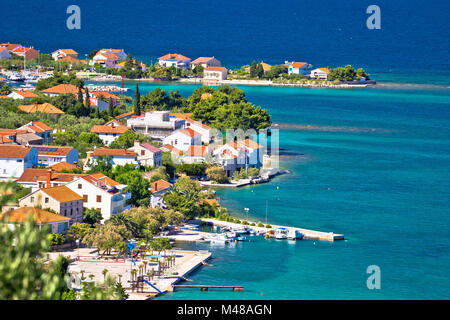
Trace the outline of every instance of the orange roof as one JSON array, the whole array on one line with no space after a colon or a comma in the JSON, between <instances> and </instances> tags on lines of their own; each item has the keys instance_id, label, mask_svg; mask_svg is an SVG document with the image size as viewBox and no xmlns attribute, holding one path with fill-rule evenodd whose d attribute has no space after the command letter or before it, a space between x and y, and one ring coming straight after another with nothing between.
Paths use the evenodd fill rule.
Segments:
<instances>
[{"instance_id":1,"label":"orange roof","mask_svg":"<svg viewBox=\"0 0 450 320\"><path fill-rule=\"evenodd\" d=\"M41 224L59 222L70 221L70 218L64 216L59 214L55 214L45 210L39 208L31 207L22 207L1 215L0 220L5 220L9 222L16 223L21 223L25 222L28 216L31 215L36 223Z\"/></svg>"},{"instance_id":2,"label":"orange roof","mask_svg":"<svg viewBox=\"0 0 450 320\"><path fill-rule=\"evenodd\" d=\"M119 99L119 97L106 91L94 91L90 93L92 95L98 99L102 95L103 95L105 99L110 99L108 98L117 99L115 100Z\"/></svg>"},{"instance_id":3,"label":"orange roof","mask_svg":"<svg viewBox=\"0 0 450 320\"><path fill-rule=\"evenodd\" d=\"M37 95L30 91L26 90L16 90L18 91L13 91L16 93L20 95L25 98L29 98L38 97Z\"/></svg>"},{"instance_id":4,"label":"orange roof","mask_svg":"<svg viewBox=\"0 0 450 320\"><path fill-rule=\"evenodd\" d=\"M60 49L58 50L68 55L78 55L78 52L74 51L76 50L70 49Z\"/></svg>"},{"instance_id":5,"label":"orange roof","mask_svg":"<svg viewBox=\"0 0 450 320\"><path fill-rule=\"evenodd\" d=\"M82 200L83 198L69 188L65 186L57 186L55 187L45 188L41 189L42 191L59 202L68 202L73 201Z\"/></svg>"},{"instance_id":6,"label":"orange roof","mask_svg":"<svg viewBox=\"0 0 450 320\"><path fill-rule=\"evenodd\" d=\"M48 167L58 172L64 170L70 170L78 168L76 165L65 162L60 162L50 166Z\"/></svg>"},{"instance_id":7,"label":"orange roof","mask_svg":"<svg viewBox=\"0 0 450 320\"><path fill-rule=\"evenodd\" d=\"M59 85L40 91L43 93L60 94L64 94L73 93L71 94L77 95L79 90L77 86L70 84L59 84Z\"/></svg>"},{"instance_id":8,"label":"orange roof","mask_svg":"<svg viewBox=\"0 0 450 320\"><path fill-rule=\"evenodd\" d=\"M210 130L211 128L211 127L207 125L202 123L202 122L195 120L191 119L193 118L187 118L189 119L185 119L189 122L200 126L206 129Z\"/></svg>"},{"instance_id":9,"label":"orange roof","mask_svg":"<svg viewBox=\"0 0 450 320\"><path fill-rule=\"evenodd\" d=\"M13 50L14 53L25 53L30 50L34 48L30 47L25 47L21 46Z\"/></svg>"},{"instance_id":10,"label":"orange roof","mask_svg":"<svg viewBox=\"0 0 450 320\"><path fill-rule=\"evenodd\" d=\"M0 77L0 81L6 81L8 80L2 77ZM5 50L7 49L1 48L0 49L1 52L1 49Z\"/></svg>"},{"instance_id":11,"label":"orange roof","mask_svg":"<svg viewBox=\"0 0 450 320\"><path fill-rule=\"evenodd\" d=\"M201 134L189 128L185 128L187 129L181 129L179 132L188 136L193 137L198 136Z\"/></svg>"},{"instance_id":12,"label":"orange roof","mask_svg":"<svg viewBox=\"0 0 450 320\"><path fill-rule=\"evenodd\" d=\"M107 59L117 60L119 59L116 54L110 52L106 52L102 53L98 52L100 53L97 53L96 58L100 60L105 60L98 57L100 56L100 55L106 58Z\"/></svg>"},{"instance_id":13,"label":"orange roof","mask_svg":"<svg viewBox=\"0 0 450 320\"><path fill-rule=\"evenodd\" d=\"M31 147L22 146L18 145L0 145L0 157L3 158L23 158L28 154L31 149Z\"/></svg>"},{"instance_id":14,"label":"orange roof","mask_svg":"<svg viewBox=\"0 0 450 320\"><path fill-rule=\"evenodd\" d=\"M38 150L38 154L41 155L46 155L63 156L67 156L72 150L76 150L72 147L54 146L50 146L34 145L34 147Z\"/></svg>"},{"instance_id":15,"label":"orange roof","mask_svg":"<svg viewBox=\"0 0 450 320\"><path fill-rule=\"evenodd\" d=\"M101 180L105 179L106 183L107 184L111 186L116 186L121 184L101 173L94 173L89 175L91 176L98 180L103 179Z\"/></svg>"},{"instance_id":16,"label":"orange roof","mask_svg":"<svg viewBox=\"0 0 450 320\"><path fill-rule=\"evenodd\" d=\"M223 67L207 67L203 70L208 71L226 71L227 69Z\"/></svg>"},{"instance_id":17,"label":"orange roof","mask_svg":"<svg viewBox=\"0 0 450 320\"><path fill-rule=\"evenodd\" d=\"M199 145L195 145L197 146L190 146L186 152L185 151L184 156L195 156L204 157L207 153L207 146Z\"/></svg>"},{"instance_id":18,"label":"orange roof","mask_svg":"<svg viewBox=\"0 0 450 320\"><path fill-rule=\"evenodd\" d=\"M14 141L5 136L1 135L0 136L0 144L9 144L13 142Z\"/></svg>"},{"instance_id":19,"label":"orange roof","mask_svg":"<svg viewBox=\"0 0 450 320\"><path fill-rule=\"evenodd\" d=\"M115 117L116 119L120 119L128 117L133 115L134 113L134 111L130 111L132 112L128 112Z\"/></svg>"},{"instance_id":20,"label":"orange roof","mask_svg":"<svg viewBox=\"0 0 450 320\"><path fill-rule=\"evenodd\" d=\"M164 148L179 155L180 153L181 155L182 151L176 148L169 144L165 144L161 147Z\"/></svg>"},{"instance_id":21,"label":"orange roof","mask_svg":"<svg viewBox=\"0 0 450 320\"><path fill-rule=\"evenodd\" d=\"M4 43L0 44L0 46L5 48L9 51L11 51L16 48L18 47L22 47L21 46L20 44L15 44Z\"/></svg>"},{"instance_id":22,"label":"orange roof","mask_svg":"<svg viewBox=\"0 0 450 320\"><path fill-rule=\"evenodd\" d=\"M294 62L289 65L291 65L295 68L301 68L308 63L305 62Z\"/></svg>"},{"instance_id":23,"label":"orange roof","mask_svg":"<svg viewBox=\"0 0 450 320\"><path fill-rule=\"evenodd\" d=\"M172 185L172 184L164 180L161 179L156 181L151 184L151 189L153 193L159 191L166 189L173 186Z\"/></svg>"},{"instance_id":24,"label":"orange roof","mask_svg":"<svg viewBox=\"0 0 450 320\"><path fill-rule=\"evenodd\" d=\"M11 98L7 95L0 95L1 100L2 99L6 99Z\"/></svg>"},{"instance_id":25,"label":"orange roof","mask_svg":"<svg viewBox=\"0 0 450 320\"><path fill-rule=\"evenodd\" d=\"M324 73L329 74L330 74L330 72L329 68L319 68L316 70L319 70Z\"/></svg>"},{"instance_id":26,"label":"orange roof","mask_svg":"<svg viewBox=\"0 0 450 320\"><path fill-rule=\"evenodd\" d=\"M0 128L0 135L14 135L27 133L27 131L25 130L9 129Z\"/></svg>"},{"instance_id":27,"label":"orange roof","mask_svg":"<svg viewBox=\"0 0 450 320\"><path fill-rule=\"evenodd\" d=\"M57 61L70 62L82 62L76 58L75 58L71 56L66 56L62 58Z\"/></svg>"},{"instance_id":28,"label":"orange roof","mask_svg":"<svg viewBox=\"0 0 450 320\"><path fill-rule=\"evenodd\" d=\"M122 134L129 130L130 129L126 126L116 126L94 125L91 130L90 132L99 134L100 133Z\"/></svg>"},{"instance_id":29,"label":"orange roof","mask_svg":"<svg viewBox=\"0 0 450 320\"><path fill-rule=\"evenodd\" d=\"M242 140L235 142L229 142L228 144L237 150L241 147L244 146L253 149L258 149L263 147L264 146L260 145L254 141L249 139L244 139L246 140Z\"/></svg>"},{"instance_id":30,"label":"orange roof","mask_svg":"<svg viewBox=\"0 0 450 320\"><path fill-rule=\"evenodd\" d=\"M170 60L174 61L179 60L184 60L188 61L191 60L191 59L187 57L180 54L170 54L170 53L163 56L158 58L158 59L163 60Z\"/></svg>"},{"instance_id":31,"label":"orange roof","mask_svg":"<svg viewBox=\"0 0 450 320\"><path fill-rule=\"evenodd\" d=\"M114 156L131 157L135 157L138 155L134 152L123 149L114 149L102 148L98 148L94 150L92 156L96 157L101 156Z\"/></svg>"},{"instance_id":32,"label":"orange roof","mask_svg":"<svg viewBox=\"0 0 450 320\"><path fill-rule=\"evenodd\" d=\"M40 121L33 121L26 127L28 127L34 130L35 131L39 132L52 131L53 129L42 122Z\"/></svg>"},{"instance_id":33,"label":"orange roof","mask_svg":"<svg viewBox=\"0 0 450 320\"><path fill-rule=\"evenodd\" d=\"M45 104L26 105L22 105L18 106L19 109L27 113L34 113L38 112L50 114L64 114L64 112L56 107L48 103L43 103Z\"/></svg>"},{"instance_id":34,"label":"orange roof","mask_svg":"<svg viewBox=\"0 0 450 320\"><path fill-rule=\"evenodd\" d=\"M51 181L60 182L70 182L79 177L83 177L83 174L60 173L56 172L52 172L48 169L33 169L29 168L24 170L23 174L17 179L17 182L31 182L46 181L49 173L51 173Z\"/></svg>"}]
</instances>

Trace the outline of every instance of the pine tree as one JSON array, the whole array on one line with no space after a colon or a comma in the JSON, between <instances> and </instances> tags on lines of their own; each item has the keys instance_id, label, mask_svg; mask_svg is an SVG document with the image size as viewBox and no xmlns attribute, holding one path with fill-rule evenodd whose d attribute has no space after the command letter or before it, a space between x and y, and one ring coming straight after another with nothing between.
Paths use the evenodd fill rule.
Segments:
<instances>
[{"instance_id":1,"label":"pine tree","mask_svg":"<svg viewBox=\"0 0 450 320\"><path fill-rule=\"evenodd\" d=\"M139 115L141 114L140 105L140 96L138 84L136 82L135 96L134 109L134 113L135 115Z\"/></svg>"},{"instance_id":2,"label":"pine tree","mask_svg":"<svg viewBox=\"0 0 450 320\"><path fill-rule=\"evenodd\" d=\"M250 77L253 78L257 76L257 65L255 61L253 61L250 67Z\"/></svg>"},{"instance_id":3,"label":"pine tree","mask_svg":"<svg viewBox=\"0 0 450 320\"><path fill-rule=\"evenodd\" d=\"M109 101L108 108L108 112L109 116L114 117L114 108L112 98L110 98Z\"/></svg>"}]
</instances>

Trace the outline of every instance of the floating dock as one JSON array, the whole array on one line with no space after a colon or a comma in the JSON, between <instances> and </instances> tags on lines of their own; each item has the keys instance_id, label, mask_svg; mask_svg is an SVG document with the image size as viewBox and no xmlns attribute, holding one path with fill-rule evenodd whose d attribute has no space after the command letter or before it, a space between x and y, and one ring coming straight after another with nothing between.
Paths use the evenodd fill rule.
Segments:
<instances>
[{"instance_id":1,"label":"floating dock","mask_svg":"<svg viewBox=\"0 0 450 320\"><path fill-rule=\"evenodd\" d=\"M235 286L215 285L173 285L173 287L174 289L179 288L200 288L202 292L203 291L208 291L208 289L231 289L234 291L243 291L245 287L241 286Z\"/></svg>"}]
</instances>

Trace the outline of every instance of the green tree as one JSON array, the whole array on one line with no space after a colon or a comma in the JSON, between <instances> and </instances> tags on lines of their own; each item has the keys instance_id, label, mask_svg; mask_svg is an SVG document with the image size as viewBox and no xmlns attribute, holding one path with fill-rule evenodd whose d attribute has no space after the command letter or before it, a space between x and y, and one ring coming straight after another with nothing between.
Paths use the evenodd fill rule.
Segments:
<instances>
[{"instance_id":1,"label":"green tree","mask_svg":"<svg viewBox=\"0 0 450 320\"><path fill-rule=\"evenodd\" d=\"M87 208L89 209L85 209L83 215L83 221L91 225L94 225L100 222L103 218L101 214L100 210L92 208Z\"/></svg>"},{"instance_id":2,"label":"green tree","mask_svg":"<svg viewBox=\"0 0 450 320\"><path fill-rule=\"evenodd\" d=\"M114 117L114 108L112 98L110 98L108 104L108 114L110 117Z\"/></svg>"},{"instance_id":3,"label":"green tree","mask_svg":"<svg viewBox=\"0 0 450 320\"><path fill-rule=\"evenodd\" d=\"M210 166L206 171L207 177L212 181L215 183L227 183L229 180L227 176L226 175L224 168L220 166Z\"/></svg>"},{"instance_id":4,"label":"green tree","mask_svg":"<svg viewBox=\"0 0 450 320\"><path fill-rule=\"evenodd\" d=\"M255 61L252 61L252 63L250 67L250 77L253 78L257 77L257 69L258 67Z\"/></svg>"},{"instance_id":5,"label":"green tree","mask_svg":"<svg viewBox=\"0 0 450 320\"><path fill-rule=\"evenodd\" d=\"M123 251L126 247L126 240L130 239L131 235L128 230L123 226L110 224L100 225L102 224L97 224L93 231L89 233L84 237L82 241L88 245L97 247L99 250L103 251L103 254L110 254L113 249L117 251Z\"/></svg>"},{"instance_id":6,"label":"green tree","mask_svg":"<svg viewBox=\"0 0 450 320\"><path fill-rule=\"evenodd\" d=\"M136 83L135 93L134 110L134 114L139 116L141 113L141 109L140 94L139 90L138 83Z\"/></svg>"}]
</instances>

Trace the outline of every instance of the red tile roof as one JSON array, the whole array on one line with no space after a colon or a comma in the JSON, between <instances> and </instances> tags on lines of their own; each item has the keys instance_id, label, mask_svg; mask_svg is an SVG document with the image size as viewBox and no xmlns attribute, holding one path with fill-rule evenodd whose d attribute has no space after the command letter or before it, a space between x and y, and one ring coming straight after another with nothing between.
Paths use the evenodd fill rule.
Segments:
<instances>
[{"instance_id":1,"label":"red tile roof","mask_svg":"<svg viewBox=\"0 0 450 320\"><path fill-rule=\"evenodd\" d=\"M166 189L172 187L172 184L164 180L161 179L156 181L151 184L151 189L152 193Z\"/></svg>"},{"instance_id":2,"label":"red tile roof","mask_svg":"<svg viewBox=\"0 0 450 320\"><path fill-rule=\"evenodd\" d=\"M78 168L75 164L71 164L66 162L60 162L50 166L48 167L50 168L57 172L64 170L72 170Z\"/></svg>"},{"instance_id":3,"label":"red tile roof","mask_svg":"<svg viewBox=\"0 0 450 320\"><path fill-rule=\"evenodd\" d=\"M94 125L91 130L90 132L99 134L100 133L122 134L131 129L126 126L114 126L98 125Z\"/></svg>"},{"instance_id":4,"label":"red tile roof","mask_svg":"<svg viewBox=\"0 0 450 320\"><path fill-rule=\"evenodd\" d=\"M62 94L66 94L71 93L75 95L78 95L78 92L79 90L77 86L70 84L59 84L59 85L40 91L43 93Z\"/></svg>"},{"instance_id":5,"label":"red tile roof","mask_svg":"<svg viewBox=\"0 0 450 320\"><path fill-rule=\"evenodd\" d=\"M189 128L185 128L187 129L181 129L179 132L188 136L193 137L198 136L201 134Z\"/></svg>"},{"instance_id":6,"label":"red tile roof","mask_svg":"<svg viewBox=\"0 0 450 320\"><path fill-rule=\"evenodd\" d=\"M120 119L128 117L131 117L134 113L134 111L130 111L132 112L128 112L115 117L116 119Z\"/></svg>"},{"instance_id":7,"label":"red tile roof","mask_svg":"<svg viewBox=\"0 0 450 320\"><path fill-rule=\"evenodd\" d=\"M83 197L82 197L73 191L69 188L65 186L57 186L55 187L45 188L41 189L42 191L59 202L69 202L74 201L83 200Z\"/></svg>"},{"instance_id":8,"label":"red tile roof","mask_svg":"<svg viewBox=\"0 0 450 320\"><path fill-rule=\"evenodd\" d=\"M152 152L152 153L161 152L161 149L158 148L148 143L140 143L140 146Z\"/></svg>"},{"instance_id":9,"label":"red tile roof","mask_svg":"<svg viewBox=\"0 0 450 320\"><path fill-rule=\"evenodd\" d=\"M131 157L135 157L138 155L134 152L123 149L114 149L102 148L98 148L94 150L92 155L93 157L104 156L114 156Z\"/></svg>"},{"instance_id":10,"label":"red tile roof","mask_svg":"<svg viewBox=\"0 0 450 320\"><path fill-rule=\"evenodd\" d=\"M29 168L24 170L23 174L17 179L17 182L31 182L46 181L49 173L51 172L51 181L56 182L70 182L80 177L84 176L84 174L78 174L64 173L52 172L47 169L33 169Z\"/></svg>"},{"instance_id":11,"label":"red tile roof","mask_svg":"<svg viewBox=\"0 0 450 320\"><path fill-rule=\"evenodd\" d=\"M64 114L64 112L58 108L48 103L44 103L42 104L26 105L22 105L18 106L19 109L27 113L35 113L37 112L51 114Z\"/></svg>"},{"instance_id":12,"label":"red tile roof","mask_svg":"<svg viewBox=\"0 0 450 320\"><path fill-rule=\"evenodd\" d=\"M182 60L187 61L191 60L191 59L187 57L180 54L170 54L170 53L158 58L160 60L170 60L175 61Z\"/></svg>"},{"instance_id":13,"label":"red tile roof","mask_svg":"<svg viewBox=\"0 0 450 320\"><path fill-rule=\"evenodd\" d=\"M0 220L1 220L13 223L21 223L25 222L28 216L31 215L36 223L40 224L60 222L70 221L70 218L64 216L59 214L55 214L45 210L39 208L31 207L22 207L1 215Z\"/></svg>"},{"instance_id":14,"label":"red tile roof","mask_svg":"<svg viewBox=\"0 0 450 320\"><path fill-rule=\"evenodd\" d=\"M30 152L31 148L31 147L22 146L18 145L0 145L0 158L23 158Z\"/></svg>"},{"instance_id":15,"label":"red tile roof","mask_svg":"<svg viewBox=\"0 0 450 320\"><path fill-rule=\"evenodd\" d=\"M30 91L26 90L18 90L13 92L15 92L15 93L20 95L25 98L30 98L37 97L39 96Z\"/></svg>"},{"instance_id":16,"label":"red tile roof","mask_svg":"<svg viewBox=\"0 0 450 320\"><path fill-rule=\"evenodd\" d=\"M186 152L185 151L184 156L197 156L202 157L206 156L208 148L207 146L197 145L195 146L190 146Z\"/></svg>"},{"instance_id":17,"label":"red tile roof","mask_svg":"<svg viewBox=\"0 0 450 320\"><path fill-rule=\"evenodd\" d=\"M223 67L207 67L203 70L208 71L226 71L227 69Z\"/></svg>"}]
</instances>

